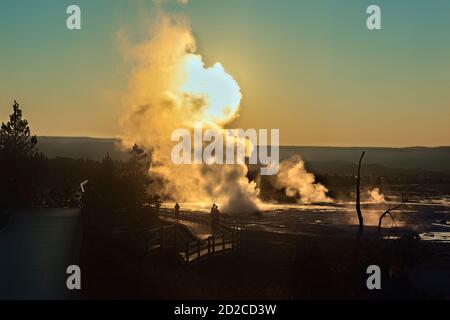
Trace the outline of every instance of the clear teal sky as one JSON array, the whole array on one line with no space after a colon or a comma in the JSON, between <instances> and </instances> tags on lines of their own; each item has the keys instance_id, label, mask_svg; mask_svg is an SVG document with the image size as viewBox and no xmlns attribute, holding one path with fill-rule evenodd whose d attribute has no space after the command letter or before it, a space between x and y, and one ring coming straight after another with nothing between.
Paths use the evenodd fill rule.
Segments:
<instances>
[{"instance_id":1,"label":"clear teal sky","mask_svg":"<svg viewBox=\"0 0 450 320\"><path fill-rule=\"evenodd\" d=\"M229 73L238 81L244 96L241 115L233 127L280 128L282 144L294 145L366 145L371 146L450 145L450 0L438 0L191 0L187 6L181 6L172 1L164 6L166 11L184 13L189 18L201 53L208 63L221 62ZM134 31L134 35L139 38L143 11L151 16L155 9L152 0L0 0L0 120L5 121L14 98L21 103L34 131L39 135L116 136L120 131L117 121L120 114L119 92L126 89L129 66L124 63L117 41L117 32L123 28ZM65 29L66 6L77 3L82 9L82 30L74 32ZM366 30L366 9L369 4L378 4L382 10L382 31Z\"/></svg>"}]
</instances>

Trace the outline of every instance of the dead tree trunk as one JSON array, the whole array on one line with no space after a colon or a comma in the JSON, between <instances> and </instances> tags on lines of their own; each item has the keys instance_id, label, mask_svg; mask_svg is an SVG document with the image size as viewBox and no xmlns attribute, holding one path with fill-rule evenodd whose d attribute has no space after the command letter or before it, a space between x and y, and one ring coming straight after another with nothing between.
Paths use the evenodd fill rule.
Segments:
<instances>
[{"instance_id":1,"label":"dead tree trunk","mask_svg":"<svg viewBox=\"0 0 450 320\"><path fill-rule=\"evenodd\" d=\"M388 215L390 216L395 226L396 226L396 221L392 213L393 211L400 210L401 208L405 203L403 200L402 203L394 207L392 207L387 210L380 216L378 226L378 238L381 238L381 227L383 218L387 216Z\"/></svg>"},{"instance_id":2,"label":"dead tree trunk","mask_svg":"<svg viewBox=\"0 0 450 320\"><path fill-rule=\"evenodd\" d=\"M361 210L360 197L360 177L361 165L365 152L363 152L359 161L357 176L357 180L356 197L356 209L358 217L359 224L359 228L360 234L362 234L364 226L364 224Z\"/></svg>"}]
</instances>

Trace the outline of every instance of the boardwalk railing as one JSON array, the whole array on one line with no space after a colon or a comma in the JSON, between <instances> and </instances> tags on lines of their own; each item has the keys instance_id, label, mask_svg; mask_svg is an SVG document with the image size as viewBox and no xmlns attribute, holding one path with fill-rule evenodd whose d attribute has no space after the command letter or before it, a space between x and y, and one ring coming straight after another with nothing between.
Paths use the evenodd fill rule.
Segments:
<instances>
[{"instance_id":1,"label":"boardwalk railing","mask_svg":"<svg viewBox=\"0 0 450 320\"><path fill-rule=\"evenodd\" d=\"M240 231L236 230L228 233L224 233L221 235L214 235L207 238L207 239L190 242L187 242L184 250L180 253L180 257L187 263L191 263L201 258L214 253L222 252L230 250L234 250L240 246L240 237L239 232Z\"/></svg>"},{"instance_id":2,"label":"boardwalk railing","mask_svg":"<svg viewBox=\"0 0 450 320\"><path fill-rule=\"evenodd\" d=\"M165 209L159 209L159 213L158 211L159 216L167 217L180 220L181 221L187 221L205 225L211 225L211 223L209 217L199 217L199 214L183 212L184 213L179 213L178 217L176 216L174 211L173 210Z\"/></svg>"},{"instance_id":3,"label":"boardwalk railing","mask_svg":"<svg viewBox=\"0 0 450 320\"><path fill-rule=\"evenodd\" d=\"M234 250L240 246L240 232L241 228L239 227L220 222L220 228L221 232L219 234L215 234L203 240L199 240L188 242L186 242L185 246L179 254L183 261L187 263L191 263L201 258L211 254L232 250ZM176 216L174 211L166 209L160 209L159 216L160 216L180 221L186 221L211 226L211 219L207 216L199 216L199 214L193 213L185 213L187 212L180 213Z\"/></svg>"},{"instance_id":4,"label":"boardwalk railing","mask_svg":"<svg viewBox=\"0 0 450 320\"><path fill-rule=\"evenodd\" d=\"M130 219L129 238L130 244L142 251L144 254L149 253L156 250L167 250L172 249L176 250L177 244L177 226L175 225L164 226L156 228L148 229L142 221L136 216L132 216Z\"/></svg>"},{"instance_id":5,"label":"boardwalk railing","mask_svg":"<svg viewBox=\"0 0 450 320\"><path fill-rule=\"evenodd\" d=\"M154 249L168 250L169 249L176 249L177 245L177 229L175 225L171 225L167 226L163 226L159 228L152 229L148 231L148 250L150 251Z\"/></svg>"},{"instance_id":6,"label":"boardwalk railing","mask_svg":"<svg viewBox=\"0 0 450 320\"><path fill-rule=\"evenodd\" d=\"M147 229L138 218L133 218L134 221L131 224L130 240L134 247L139 248L144 254L154 252L159 252L163 250L174 250L178 256L183 261L188 264L206 256L217 253L234 250L240 246L240 230L237 228L230 227L229 231L216 235L211 236L204 240L186 241L184 245L178 245L178 231L176 225L164 226L159 228Z\"/></svg>"},{"instance_id":7,"label":"boardwalk railing","mask_svg":"<svg viewBox=\"0 0 450 320\"><path fill-rule=\"evenodd\" d=\"M159 209L158 215L164 217L175 219L181 221L185 221L211 226L211 220L210 216L206 215L200 215L197 213L191 213L187 212L179 213L178 217L176 217L175 212L169 209ZM220 221L220 227L228 231L237 230L242 230L242 227L234 224L226 223L224 221Z\"/></svg>"},{"instance_id":8,"label":"boardwalk railing","mask_svg":"<svg viewBox=\"0 0 450 320\"><path fill-rule=\"evenodd\" d=\"M153 252L159 252L165 250L173 250L177 256L187 263L190 263L208 255L235 249L240 246L240 228L226 224L220 223L219 228L220 232L203 240L189 241L184 241L179 229L184 225L175 223L180 220L206 225L211 225L211 220L209 216L200 216L194 213L188 213L184 212L176 215L174 211L166 209L161 209L157 212L159 216L169 218L175 220L174 224L151 229L149 227L148 215L143 212L130 212L125 208L118 210L113 210L105 206L104 200L100 194L95 190L94 186L90 185L86 181L81 184L82 195L81 204L84 213L83 215L85 222L89 225L98 226L102 226L105 230L109 230L108 234L111 239L127 239L129 248L142 256L146 255ZM191 234L190 238L195 239L195 235L185 227ZM105 217L111 218L108 224L105 223Z\"/></svg>"}]
</instances>

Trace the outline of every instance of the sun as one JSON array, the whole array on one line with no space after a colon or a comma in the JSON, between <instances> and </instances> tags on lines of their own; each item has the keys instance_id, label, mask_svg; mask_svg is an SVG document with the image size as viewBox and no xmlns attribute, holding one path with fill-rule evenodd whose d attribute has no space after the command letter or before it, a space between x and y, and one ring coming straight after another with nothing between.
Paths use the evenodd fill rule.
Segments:
<instances>
[{"instance_id":1,"label":"sun","mask_svg":"<svg viewBox=\"0 0 450 320\"><path fill-rule=\"evenodd\" d=\"M217 63L210 67L206 68L200 55L196 54L186 54L181 63L180 72L181 84L177 90L181 94L186 94L195 97L201 98L204 102L204 108L202 108L202 120L220 125L227 123L237 117L242 96L239 85L233 77L227 73L221 64Z\"/></svg>"}]
</instances>

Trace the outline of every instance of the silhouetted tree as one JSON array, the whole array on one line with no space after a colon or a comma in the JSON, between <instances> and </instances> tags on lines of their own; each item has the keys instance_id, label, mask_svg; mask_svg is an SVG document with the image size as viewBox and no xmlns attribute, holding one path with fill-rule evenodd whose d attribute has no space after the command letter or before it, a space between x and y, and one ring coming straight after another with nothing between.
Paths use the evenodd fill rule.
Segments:
<instances>
[{"instance_id":1,"label":"silhouetted tree","mask_svg":"<svg viewBox=\"0 0 450 320\"><path fill-rule=\"evenodd\" d=\"M359 224L359 230L360 234L362 234L364 226L363 218L361 209L360 198L360 190L361 170L361 166L363 158L365 154L365 152L363 152L360 158L358 168L357 176L356 195L356 208Z\"/></svg>"},{"instance_id":2,"label":"silhouetted tree","mask_svg":"<svg viewBox=\"0 0 450 320\"><path fill-rule=\"evenodd\" d=\"M120 178L120 174L118 166L110 156L108 152L103 159L100 165L98 172L95 177L94 182L95 185L102 197L105 202L105 205L110 208L115 208L119 207L124 206L121 195L122 182Z\"/></svg>"},{"instance_id":3,"label":"silhouetted tree","mask_svg":"<svg viewBox=\"0 0 450 320\"><path fill-rule=\"evenodd\" d=\"M401 207L403 207L405 203L402 199L402 202L398 205L392 207L392 206L388 209L380 216L378 226L378 238L382 238L381 235L382 219L389 215L392 220L393 224L397 229L396 221L395 217L393 215L393 211L400 210L401 212Z\"/></svg>"},{"instance_id":4,"label":"silhouetted tree","mask_svg":"<svg viewBox=\"0 0 450 320\"><path fill-rule=\"evenodd\" d=\"M36 154L36 148L37 140L36 136L31 135L31 131L27 121L22 116L22 111L18 103L14 100L13 109L8 123L2 123L0 130L0 167L2 171L2 178L0 184L0 206L29 206L33 200L33 189L35 185L35 181L33 174L34 169L32 163L33 158Z\"/></svg>"},{"instance_id":5,"label":"silhouetted tree","mask_svg":"<svg viewBox=\"0 0 450 320\"><path fill-rule=\"evenodd\" d=\"M148 173L150 164L149 155L141 148L135 144L129 152L130 157L126 162L115 161L107 154L100 164L99 169L93 178L93 183L99 195L101 195L103 206L110 208L127 208L131 209L142 208L148 201L147 188L151 182Z\"/></svg>"},{"instance_id":6,"label":"silhouetted tree","mask_svg":"<svg viewBox=\"0 0 450 320\"><path fill-rule=\"evenodd\" d=\"M130 156L129 160L125 163L124 170L124 186L126 186L128 207L141 208L147 199L147 188L151 182L148 173L150 165L150 157L145 151L136 144L135 144L129 152Z\"/></svg>"},{"instance_id":7,"label":"silhouetted tree","mask_svg":"<svg viewBox=\"0 0 450 320\"><path fill-rule=\"evenodd\" d=\"M2 123L0 131L0 150L4 156L17 158L18 157L30 157L35 156L37 140L36 136L31 135L31 131L27 121L22 118L22 111L19 104L15 101L14 101L12 114L10 114L10 120L6 124Z\"/></svg>"}]
</instances>

